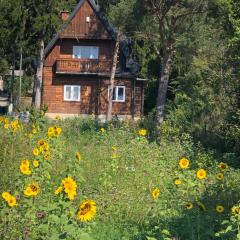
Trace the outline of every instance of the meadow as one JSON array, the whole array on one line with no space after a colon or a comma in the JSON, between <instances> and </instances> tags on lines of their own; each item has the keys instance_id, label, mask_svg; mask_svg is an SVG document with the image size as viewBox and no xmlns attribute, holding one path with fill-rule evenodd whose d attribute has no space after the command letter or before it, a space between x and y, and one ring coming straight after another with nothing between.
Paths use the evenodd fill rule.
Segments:
<instances>
[{"instance_id":1,"label":"meadow","mask_svg":"<svg viewBox=\"0 0 240 240\"><path fill-rule=\"evenodd\" d=\"M218 154L204 148L198 143L194 143L190 135L186 134L180 134L169 126L164 125L159 129L160 138L153 140L151 128L148 122L144 121L138 123L124 122L114 122L110 124L104 124L97 122L94 118L63 120L57 118L51 122L42 116L37 116L28 123L0 116L0 155L1 177L0 189L1 193L0 208L0 239L55 240L59 239L78 240L157 240L203 240L218 239L231 240L240 239L240 176L239 163L233 153Z\"/></svg>"}]
</instances>

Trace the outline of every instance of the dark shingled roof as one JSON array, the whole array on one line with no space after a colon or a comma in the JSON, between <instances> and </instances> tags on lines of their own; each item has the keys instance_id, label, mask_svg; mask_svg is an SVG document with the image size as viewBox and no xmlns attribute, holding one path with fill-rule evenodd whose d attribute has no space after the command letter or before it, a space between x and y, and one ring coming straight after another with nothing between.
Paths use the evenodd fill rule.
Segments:
<instances>
[{"instance_id":1,"label":"dark shingled roof","mask_svg":"<svg viewBox=\"0 0 240 240\"><path fill-rule=\"evenodd\" d=\"M44 52L45 54L46 55L51 49L60 37L61 34L68 26L77 13L80 8L84 2L85 0L80 0L75 8L69 17L66 23L64 24L63 25L61 29L53 38L46 47ZM116 33L115 29L113 27L104 16L100 13L99 8L96 4L94 0L87 0L89 2L98 18L99 18L112 38L113 39L115 39Z\"/></svg>"}]
</instances>

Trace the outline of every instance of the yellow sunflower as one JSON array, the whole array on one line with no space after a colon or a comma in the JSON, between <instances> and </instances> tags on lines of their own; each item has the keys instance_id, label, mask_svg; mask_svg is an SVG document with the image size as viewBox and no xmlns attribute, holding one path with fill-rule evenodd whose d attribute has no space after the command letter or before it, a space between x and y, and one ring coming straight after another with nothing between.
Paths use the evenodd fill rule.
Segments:
<instances>
[{"instance_id":1,"label":"yellow sunflower","mask_svg":"<svg viewBox=\"0 0 240 240\"><path fill-rule=\"evenodd\" d=\"M147 130L143 128L139 130L138 134L141 136L145 137L147 134Z\"/></svg>"},{"instance_id":2,"label":"yellow sunflower","mask_svg":"<svg viewBox=\"0 0 240 240\"><path fill-rule=\"evenodd\" d=\"M103 133L105 133L106 130L104 128L100 128L100 132Z\"/></svg>"},{"instance_id":3,"label":"yellow sunflower","mask_svg":"<svg viewBox=\"0 0 240 240\"><path fill-rule=\"evenodd\" d=\"M97 210L95 201L91 200L88 200L84 201L81 205L77 214L77 218L81 221L84 222L89 221L93 218L95 217L96 213Z\"/></svg>"},{"instance_id":4,"label":"yellow sunflower","mask_svg":"<svg viewBox=\"0 0 240 240\"><path fill-rule=\"evenodd\" d=\"M63 187L61 186L59 187L55 190L55 195L57 195L61 193L63 191Z\"/></svg>"},{"instance_id":5,"label":"yellow sunflower","mask_svg":"<svg viewBox=\"0 0 240 240\"><path fill-rule=\"evenodd\" d=\"M206 177L206 171L203 169L199 169L197 172L197 178L201 180L201 179L205 179Z\"/></svg>"},{"instance_id":6,"label":"yellow sunflower","mask_svg":"<svg viewBox=\"0 0 240 240\"><path fill-rule=\"evenodd\" d=\"M35 160L33 162L33 166L36 168L38 168L40 164L39 161Z\"/></svg>"},{"instance_id":7,"label":"yellow sunflower","mask_svg":"<svg viewBox=\"0 0 240 240\"><path fill-rule=\"evenodd\" d=\"M34 148L32 153L33 153L34 156L38 156L39 154L39 150L36 148Z\"/></svg>"},{"instance_id":8,"label":"yellow sunflower","mask_svg":"<svg viewBox=\"0 0 240 240\"><path fill-rule=\"evenodd\" d=\"M187 169L189 166L189 160L185 158L183 158L179 160L179 165L181 169Z\"/></svg>"},{"instance_id":9,"label":"yellow sunflower","mask_svg":"<svg viewBox=\"0 0 240 240\"><path fill-rule=\"evenodd\" d=\"M192 209L193 208L193 204L191 202L187 202L189 203L185 203L187 204L185 205L188 210Z\"/></svg>"},{"instance_id":10,"label":"yellow sunflower","mask_svg":"<svg viewBox=\"0 0 240 240\"><path fill-rule=\"evenodd\" d=\"M31 173L30 166L30 164L28 160L24 160L24 162L23 160L20 166L20 172L25 175L31 175L32 171Z\"/></svg>"},{"instance_id":11,"label":"yellow sunflower","mask_svg":"<svg viewBox=\"0 0 240 240\"><path fill-rule=\"evenodd\" d=\"M232 214L235 216L236 216L240 215L240 207L238 206L233 206L231 209Z\"/></svg>"},{"instance_id":12,"label":"yellow sunflower","mask_svg":"<svg viewBox=\"0 0 240 240\"><path fill-rule=\"evenodd\" d=\"M224 207L221 205L217 205L216 208L215 208L218 213L220 213L224 212Z\"/></svg>"},{"instance_id":13,"label":"yellow sunflower","mask_svg":"<svg viewBox=\"0 0 240 240\"><path fill-rule=\"evenodd\" d=\"M3 192L2 194L2 198L6 201L8 201L10 199L11 195L11 194L7 192Z\"/></svg>"},{"instance_id":14,"label":"yellow sunflower","mask_svg":"<svg viewBox=\"0 0 240 240\"><path fill-rule=\"evenodd\" d=\"M57 137L61 134L62 130L60 127L54 127L54 135Z\"/></svg>"},{"instance_id":15,"label":"yellow sunflower","mask_svg":"<svg viewBox=\"0 0 240 240\"><path fill-rule=\"evenodd\" d=\"M220 162L218 165L218 166L222 171L226 171L228 169L228 165L226 163Z\"/></svg>"},{"instance_id":16,"label":"yellow sunflower","mask_svg":"<svg viewBox=\"0 0 240 240\"><path fill-rule=\"evenodd\" d=\"M10 207L18 206L17 205L17 201L15 197L14 196L10 196L10 197L7 202Z\"/></svg>"},{"instance_id":17,"label":"yellow sunflower","mask_svg":"<svg viewBox=\"0 0 240 240\"><path fill-rule=\"evenodd\" d=\"M68 197L70 200L74 200L74 199L77 194L76 192L77 186L76 182L70 177L68 177L62 180L62 185L63 183L65 193L67 193Z\"/></svg>"},{"instance_id":18,"label":"yellow sunflower","mask_svg":"<svg viewBox=\"0 0 240 240\"><path fill-rule=\"evenodd\" d=\"M222 180L224 178L224 174L222 173L218 173L217 172L216 177L218 180Z\"/></svg>"},{"instance_id":19,"label":"yellow sunflower","mask_svg":"<svg viewBox=\"0 0 240 240\"><path fill-rule=\"evenodd\" d=\"M34 183L33 183L31 184L30 184L25 188L24 193L26 196L37 196L39 194L40 190L40 188L38 184Z\"/></svg>"},{"instance_id":20,"label":"yellow sunflower","mask_svg":"<svg viewBox=\"0 0 240 240\"><path fill-rule=\"evenodd\" d=\"M153 189L151 193L153 200L154 198L154 200L158 198L160 194L160 189L156 188L154 190Z\"/></svg>"},{"instance_id":21,"label":"yellow sunflower","mask_svg":"<svg viewBox=\"0 0 240 240\"><path fill-rule=\"evenodd\" d=\"M176 179L174 183L176 186L177 184L177 186L182 184L182 180L180 179Z\"/></svg>"},{"instance_id":22,"label":"yellow sunflower","mask_svg":"<svg viewBox=\"0 0 240 240\"><path fill-rule=\"evenodd\" d=\"M47 160L51 159L50 158L50 152L48 150L44 155L44 159Z\"/></svg>"},{"instance_id":23,"label":"yellow sunflower","mask_svg":"<svg viewBox=\"0 0 240 240\"><path fill-rule=\"evenodd\" d=\"M48 130L48 137L52 137L54 134L54 128L53 127L49 127Z\"/></svg>"},{"instance_id":24,"label":"yellow sunflower","mask_svg":"<svg viewBox=\"0 0 240 240\"><path fill-rule=\"evenodd\" d=\"M82 160L81 159L81 154L78 152L76 152L75 156L78 161Z\"/></svg>"}]
</instances>

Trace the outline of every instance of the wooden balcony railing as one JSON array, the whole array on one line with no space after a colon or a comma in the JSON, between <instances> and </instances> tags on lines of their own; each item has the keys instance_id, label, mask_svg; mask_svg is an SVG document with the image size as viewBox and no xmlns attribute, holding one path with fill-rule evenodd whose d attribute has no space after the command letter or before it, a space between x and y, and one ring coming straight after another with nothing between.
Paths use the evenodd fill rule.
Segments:
<instances>
[{"instance_id":1,"label":"wooden balcony railing","mask_svg":"<svg viewBox=\"0 0 240 240\"><path fill-rule=\"evenodd\" d=\"M106 74L110 74L111 71L112 61L107 60L93 59L84 60L82 59L57 59L56 64L56 72L59 73L64 73L83 74L101 74L99 73Z\"/></svg>"}]
</instances>

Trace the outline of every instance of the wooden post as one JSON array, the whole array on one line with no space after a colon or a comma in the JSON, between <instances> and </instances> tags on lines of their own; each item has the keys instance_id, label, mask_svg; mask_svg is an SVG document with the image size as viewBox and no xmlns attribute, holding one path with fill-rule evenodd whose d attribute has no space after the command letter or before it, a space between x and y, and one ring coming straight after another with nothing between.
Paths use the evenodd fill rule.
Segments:
<instances>
[{"instance_id":1,"label":"wooden post","mask_svg":"<svg viewBox=\"0 0 240 240\"><path fill-rule=\"evenodd\" d=\"M40 53L38 62L37 71L35 82L35 91L36 89L35 98L35 106L38 110L41 106L41 102L42 86L43 74L43 70L44 52L44 42L42 39L40 46Z\"/></svg>"},{"instance_id":2,"label":"wooden post","mask_svg":"<svg viewBox=\"0 0 240 240\"><path fill-rule=\"evenodd\" d=\"M117 64L118 60L118 55L120 44L120 31L117 32L115 47L113 59L113 62L111 72L110 83L109 94L108 103L107 120L106 118L107 122L108 122L112 120L112 102L114 86L114 82L116 71Z\"/></svg>"},{"instance_id":3,"label":"wooden post","mask_svg":"<svg viewBox=\"0 0 240 240\"><path fill-rule=\"evenodd\" d=\"M20 56L20 69L19 84L19 107L21 103L21 95L22 81L22 49L21 47Z\"/></svg>"}]
</instances>

